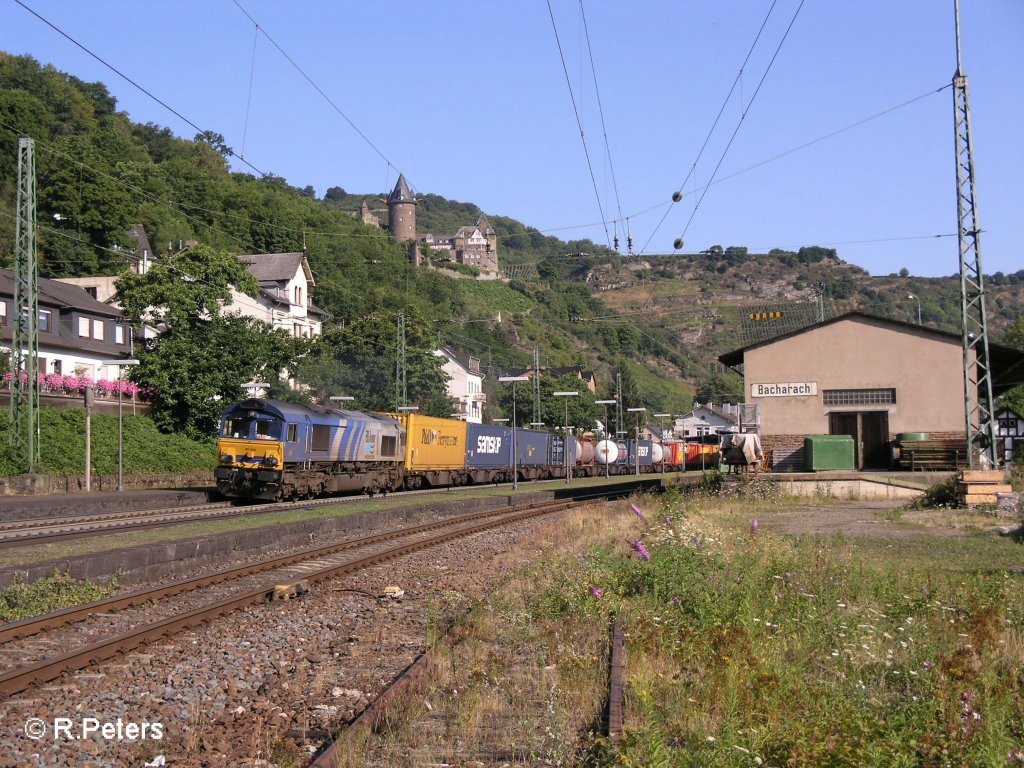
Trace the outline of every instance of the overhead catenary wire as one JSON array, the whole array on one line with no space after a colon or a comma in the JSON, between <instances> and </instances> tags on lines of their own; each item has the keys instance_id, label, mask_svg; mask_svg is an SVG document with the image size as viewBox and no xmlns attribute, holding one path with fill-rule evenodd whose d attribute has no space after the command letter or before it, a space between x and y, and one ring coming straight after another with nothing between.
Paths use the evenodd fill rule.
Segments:
<instances>
[{"instance_id":1,"label":"overhead catenary wire","mask_svg":"<svg viewBox=\"0 0 1024 768\"><path fill-rule=\"evenodd\" d=\"M618 216L616 223L621 222L623 218L621 204L607 130L597 77L592 47L584 7L583 0L579 0L581 19L590 62L592 78L594 83L595 95L601 124L606 156L615 199Z\"/></svg>"},{"instance_id":2,"label":"overhead catenary wire","mask_svg":"<svg viewBox=\"0 0 1024 768\"><path fill-rule=\"evenodd\" d=\"M261 31L264 36L299 73L321 96L331 107L363 140L374 152L382 158L390 169L394 169L397 173L403 173L331 98L282 47L268 33L265 26L260 25L238 0L233 0L234 3L245 16ZM416 188L409 179L408 174L404 174L412 187Z\"/></svg>"},{"instance_id":3,"label":"overhead catenary wire","mask_svg":"<svg viewBox=\"0 0 1024 768\"><path fill-rule=\"evenodd\" d=\"M21 0L13 0L17 4L96 60L193 128L200 134L209 136L212 132L202 128L140 84L81 43L50 21L38 13ZM225 145L224 150L261 176L268 175Z\"/></svg>"},{"instance_id":4,"label":"overhead catenary wire","mask_svg":"<svg viewBox=\"0 0 1024 768\"><path fill-rule=\"evenodd\" d=\"M740 129L750 108L756 99L768 75L771 71L781 49L787 39L806 0L801 0L795 12L753 93L749 102L744 109L738 122L711 175L709 183L702 192L679 239L684 238L710 186L714 180Z\"/></svg>"},{"instance_id":5,"label":"overhead catenary wire","mask_svg":"<svg viewBox=\"0 0 1024 768\"><path fill-rule=\"evenodd\" d=\"M680 200L687 182L694 174L697 166L737 86L741 81L743 71L750 59L756 47L776 5L778 0L773 0L744 59L711 127L708 132L700 149L690 169L673 198L674 202L678 196ZM667 217L671 209L670 203L664 214L641 249L641 252L646 252L648 245L657 233Z\"/></svg>"},{"instance_id":6,"label":"overhead catenary wire","mask_svg":"<svg viewBox=\"0 0 1024 768\"><path fill-rule=\"evenodd\" d=\"M573 91L553 11L550 0L546 1L565 78L576 120L580 133L581 141L593 187L594 192L604 230L606 242L610 248L611 245L608 228L608 222L604 212L603 206L597 184L589 151L587 147L582 121Z\"/></svg>"},{"instance_id":7,"label":"overhead catenary wire","mask_svg":"<svg viewBox=\"0 0 1024 768\"><path fill-rule=\"evenodd\" d=\"M259 26L255 24L250 69L250 74L246 107L241 154L244 157L247 140L252 99L253 86L255 77L256 57L257 46L260 30Z\"/></svg>"}]
</instances>

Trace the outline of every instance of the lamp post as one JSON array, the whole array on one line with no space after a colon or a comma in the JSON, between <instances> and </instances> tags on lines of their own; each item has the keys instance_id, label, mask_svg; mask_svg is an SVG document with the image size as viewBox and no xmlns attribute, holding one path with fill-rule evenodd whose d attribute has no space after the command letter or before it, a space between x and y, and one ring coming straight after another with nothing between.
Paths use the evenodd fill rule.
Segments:
<instances>
[{"instance_id":1,"label":"lamp post","mask_svg":"<svg viewBox=\"0 0 1024 768\"><path fill-rule=\"evenodd\" d=\"M615 404L617 405L618 401L614 399L607 399L603 400L596 400L595 404L604 405L604 416L605 416L603 424L604 427L602 439L607 443L608 435L608 406ZM606 480L609 476L609 463L606 451L605 462L605 470Z\"/></svg>"},{"instance_id":2,"label":"lamp post","mask_svg":"<svg viewBox=\"0 0 1024 768\"><path fill-rule=\"evenodd\" d=\"M512 387L513 402L512 431L512 458L513 480L513 490L518 491L517 443L516 400L516 382L529 381L529 377L525 376L500 376L497 381L505 383L511 383Z\"/></svg>"},{"instance_id":3,"label":"lamp post","mask_svg":"<svg viewBox=\"0 0 1024 768\"><path fill-rule=\"evenodd\" d=\"M918 317L918 325L921 325L921 305L920 298L914 294L908 292L907 297L909 299L914 299L917 301Z\"/></svg>"},{"instance_id":4,"label":"lamp post","mask_svg":"<svg viewBox=\"0 0 1024 768\"><path fill-rule=\"evenodd\" d=\"M118 370L118 472L117 492L124 492L123 475L123 368L140 365L140 361L136 359L120 359L116 360L101 361L101 365L111 367L116 366Z\"/></svg>"},{"instance_id":5,"label":"lamp post","mask_svg":"<svg viewBox=\"0 0 1024 768\"><path fill-rule=\"evenodd\" d=\"M659 419L659 423L662 452L662 466L661 470L663 475L665 472L665 432L663 419L672 415L668 413L654 413L653 416Z\"/></svg>"},{"instance_id":6,"label":"lamp post","mask_svg":"<svg viewBox=\"0 0 1024 768\"><path fill-rule=\"evenodd\" d=\"M254 380L252 381L241 383L241 387L248 393L249 397L254 398L257 396L257 392L268 389L270 384L263 382L258 382Z\"/></svg>"},{"instance_id":7,"label":"lamp post","mask_svg":"<svg viewBox=\"0 0 1024 768\"><path fill-rule=\"evenodd\" d=\"M555 391L552 396L565 398L564 444L565 464L565 476L566 484L571 483L571 476L569 458L569 447L568 402L568 398L578 396L578 391Z\"/></svg>"},{"instance_id":8,"label":"lamp post","mask_svg":"<svg viewBox=\"0 0 1024 768\"><path fill-rule=\"evenodd\" d=\"M636 413L635 440L635 445L634 449L635 455L635 472L636 476L640 476L639 463L639 432L640 414L646 412L647 408L643 407L638 408L628 408L626 409L628 413Z\"/></svg>"}]
</instances>

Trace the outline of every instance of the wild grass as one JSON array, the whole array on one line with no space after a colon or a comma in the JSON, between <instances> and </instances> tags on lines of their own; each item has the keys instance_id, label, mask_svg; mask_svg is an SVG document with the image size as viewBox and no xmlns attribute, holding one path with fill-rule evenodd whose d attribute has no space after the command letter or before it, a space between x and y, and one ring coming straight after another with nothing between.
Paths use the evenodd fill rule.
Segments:
<instances>
[{"instance_id":1,"label":"wild grass","mask_svg":"<svg viewBox=\"0 0 1024 768\"><path fill-rule=\"evenodd\" d=\"M893 525L893 538L777 534L773 519L793 506L770 482L745 484L741 494L721 497L714 478L705 492L685 497L677 491L633 500L639 513L623 501L583 509L537 535L533 566L510 568L507 580L476 607L462 643L441 646L432 675L410 704L400 725L361 744L352 765L394 764L656 766L998 766L1024 764L1024 600L1020 544L986 534L933 530L942 520ZM625 735L615 746L602 735L608 668L608 628L614 616L624 619L627 637Z\"/></svg>"},{"instance_id":2,"label":"wild grass","mask_svg":"<svg viewBox=\"0 0 1024 768\"><path fill-rule=\"evenodd\" d=\"M111 596L118 589L118 580L116 576L103 585L76 579L68 574L55 569L52 575L27 584L17 577L5 588L0 591L0 623L7 623L102 599Z\"/></svg>"},{"instance_id":3,"label":"wild grass","mask_svg":"<svg viewBox=\"0 0 1024 768\"><path fill-rule=\"evenodd\" d=\"M631 535L644 540L651 561L640 559L619 544L595 547L568 578L593 583L603 594L587 608L622 614L628 626L626 737L619 749L606 748L591 760L596 765L734 766L1005 765L1024 747L1024 582L1019 571L992 570L987 550L1018 546L992 538L967 543L946 539L936 552L921 548L890 549L886 542L805 536L794 539L769 533L773 502L746 500L646 503L648 524ZM954 549L970 560L957 562L948 556Z\"/></svg>"}]
</instances>

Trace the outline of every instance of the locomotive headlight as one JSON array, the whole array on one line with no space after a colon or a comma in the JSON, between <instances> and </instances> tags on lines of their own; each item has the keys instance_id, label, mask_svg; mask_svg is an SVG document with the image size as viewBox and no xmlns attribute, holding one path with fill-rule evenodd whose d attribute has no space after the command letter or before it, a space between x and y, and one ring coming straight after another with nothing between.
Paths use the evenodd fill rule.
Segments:
<instances>
[{"instance_id":1,"label":"locomotive headlight","mask_svg":"<svg viewBox=\"0 0 1024 768\"><path fill-rule=\"evenodd\" d=\"M224 453L226 454L221 455L220 459L223 464L230 464L233 460L233 455Z\"/></svg>"},{"instance_id":2,"label":"locomotive headlight","mask_svg":"<svg viewBox=\"0 0 1024 768\"><path fill-rule=\"evenodd\" d=\"M266 465L273 467L277 466L278 462L277 458L273 456L269 456L265 460Z\"/></svg>"}]
</instances>

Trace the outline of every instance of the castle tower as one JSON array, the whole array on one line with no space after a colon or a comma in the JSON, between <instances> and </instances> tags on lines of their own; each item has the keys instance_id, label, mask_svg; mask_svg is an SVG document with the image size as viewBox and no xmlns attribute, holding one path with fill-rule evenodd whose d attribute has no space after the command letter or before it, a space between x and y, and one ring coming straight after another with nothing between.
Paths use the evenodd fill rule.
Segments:
<instances>
[{"instance_id":1,"label":"castle tower","mask_svg":"<svg viewBox=\"0 0 1024 768\"><path fill-rule=\"evenodd\" d=\"M400 242L415 240L416 236L416 210L417 200L412 194L406 181L404 175L400 175L395 187L386 202L389 210L389 223L388 230L393 240Z\"/></svg>"}]
</instances>

